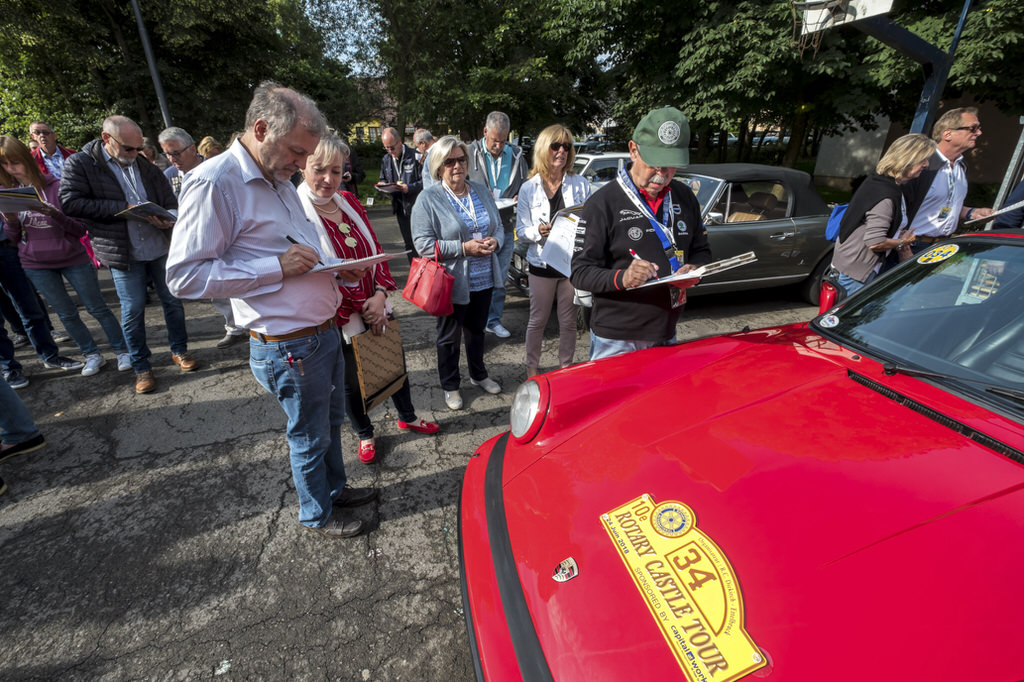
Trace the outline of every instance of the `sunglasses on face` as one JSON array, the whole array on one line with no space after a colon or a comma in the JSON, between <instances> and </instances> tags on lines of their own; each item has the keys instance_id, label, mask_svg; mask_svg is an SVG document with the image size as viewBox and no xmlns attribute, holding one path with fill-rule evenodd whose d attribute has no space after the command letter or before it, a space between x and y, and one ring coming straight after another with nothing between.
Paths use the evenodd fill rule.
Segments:
<instances>
[{"instance_id":1,"label":"sunglasses on face","mask_svg":"<svg viewBox=\"0 0 1024 682\"><path fill-rule=\"evenodd\" d=\"M449 157L442 162L445 167L453 167L457 164L465 165L467 163L467 159L465 155L458 157Z\"/></svg>"},{"instance_id":2,"label":"sunglasses on face","mask_svg":"<svg viewBox=\"0 0 1024 682\"><path fill-rule=\"evenodd\" d=\"M567 152L572 148L573 144L566 142L558 142L550 144L550 149L552 152L556 152L560 149L564 150Z\"/></svg>"},{"instance_id":3,"label":"sunglasses on face","mask_svg":"<svg viewBox=\"0 0 1024 682\"><path fill-rule=\"evenodd\" d=\"M117 138L112 135L109 136L115 140L122 149L126 152L142 152L145 148L141 146L135 147L126 145L121 141Z\"/></svg>"},{"instance_id":4,"label":"sunglasses on face","mask_svg":"<svg viewBox=\"0 0 1024 682\"><path fill-rule=\"evenodd\" d=\"M953 130L960 131L968 131L973 134L981 130L981 123L968 126L964 126L953 128Z\"/></svg>"},{"instance_id":5,"label":"sunglasses on face","mask_svg":"<svg viewBox=\"0 0 1024 682\"><path fill-rule=\"evenodd\" d=\"M164 155L175 158L179 157L193 145L189 145L189 146L177 151L166 151Z\"/></svg>"}]
</instances>

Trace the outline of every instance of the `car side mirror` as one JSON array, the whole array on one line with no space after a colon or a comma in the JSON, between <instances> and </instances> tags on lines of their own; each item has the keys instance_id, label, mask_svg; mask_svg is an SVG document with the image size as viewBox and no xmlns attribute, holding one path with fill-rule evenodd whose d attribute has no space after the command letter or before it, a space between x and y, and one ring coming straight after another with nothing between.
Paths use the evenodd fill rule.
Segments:
<instances>
[{"instance_id":1,"label":"car side mirror","mask_svg":"<svg viewBox=\"0 0 1024 682\"><path fill-rule=\"evenodd\" d=\"M706 224L713 225L719 225L724 223L724 214L719 212L709 212L706 217Z\"/></svg>"}]
</instances>

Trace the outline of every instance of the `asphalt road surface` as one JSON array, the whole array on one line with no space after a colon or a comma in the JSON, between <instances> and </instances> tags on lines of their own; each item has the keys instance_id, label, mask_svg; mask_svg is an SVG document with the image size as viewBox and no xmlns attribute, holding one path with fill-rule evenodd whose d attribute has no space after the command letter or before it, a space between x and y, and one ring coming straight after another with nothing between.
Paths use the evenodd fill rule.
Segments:
<instances>
[{"instance_id":1,"label":"asphalt road surface","mask_svg":"<svg viewBox=\"0 0 1024 682\"><path fill-rule=\"evenodd\" d=\"M447 411L436 377L434 319L392 294L400 317L417 414L443 425L437 437L400 432L390 401L372 413L378 436L378 462L367 466L355 458L355 437L346 425L343 449L351 483L379 487L380 501L356 511L370 529L353 540L329 540L300 528L289 468L282 410L249 373L247 342L221 351L214 347L223 334L222 319L207 301L186 301L191 349L201 368L185 374L171 363L159 304L147 307L148 336L159 390L151 395L135 395L133 373L118 373L109 347L101 345L109 363L94 377L45 369L29 348L17 351L32 384L19 391L49 443L45 449L2 462L0 473L11 489L0 500L0 678L7 680L198 680L471 680L473 676L458 581L457 500L463 468L478 444L506 429L512 392L525 377L523 344L529 300L511 289L504 318L512 339L488 337L486 362L505 391L494 397L464 382L464 410ZM693 298L678 331L681 339L809 319L815 313L786 288L750 294ZM374 207L370 216L386 249L398 249L401 241L388 207ZM557 324L552 314L545 340L542 370L556 367ZM107 272L100 277L110 304L117 303ZM406 263L394 260L396 280L404 284ZM588 341L581 335L575 359L585 361ZM92 318L82 313L97 339L104 338ZM73 344L63 344L66 354L77 355Z\"/></svg>"}]
</instances>

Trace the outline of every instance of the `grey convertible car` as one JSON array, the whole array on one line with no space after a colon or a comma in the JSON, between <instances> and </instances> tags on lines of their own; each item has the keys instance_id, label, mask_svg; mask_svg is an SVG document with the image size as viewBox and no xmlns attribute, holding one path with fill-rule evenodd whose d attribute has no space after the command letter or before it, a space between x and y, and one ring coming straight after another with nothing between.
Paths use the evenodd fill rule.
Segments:
<instances>
[{"instance_id":1,"label":"grey convertible car","mask_svg":"<svg viewBox=\"0 0 1024 682\"><path fill-rule=\"evenodd\" d=\"M831 261L833 244L825 238L825 228L830 210L817 191L809 174L793 169L755 164L728 163L724 164L695 164L678 170L675 177L693 190L700 203L714 258L720 260L754 250L757 262L706 277L689 295L696 295L799 284L802 298L817 306L820 290L820 282ZM517 243L508 278L524 291L528 288L526 245Z\"/></svg>"}]
</instances>

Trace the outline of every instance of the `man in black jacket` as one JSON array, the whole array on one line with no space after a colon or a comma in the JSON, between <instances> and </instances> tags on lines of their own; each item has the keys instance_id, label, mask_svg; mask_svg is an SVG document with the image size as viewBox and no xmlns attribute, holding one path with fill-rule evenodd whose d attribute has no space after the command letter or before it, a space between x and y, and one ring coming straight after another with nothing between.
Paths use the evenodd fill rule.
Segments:
<instances>
[{"instance_id":1,"label":"man in black jacket","mask_svg":"<svg viewBox=\"0 0 1024 682\"><path fill-rule=\"evenodd\" d=\"M149 360L151 353L146 343L145 312L147 282L152 281L162 305L173 362L184 371L194 371L199 365L188 353L184 306L167 288L165 270L172 222L152 215L143 220L127 218L118 214L131 207L149 202L172 212L177 211L177 202L169 182L160 170L139 154L143 146L143 132L133 120L122 116L111 116L104 120L101 139L88 142L82 150L67 159L61 183L60 197L65 214L85 219L97 258L109 267L122 310L122 326L131 357L131 366L119 364L119 370L135 369L137 393L150 393L157 387Z\"/></svg>"},{"instance_id":2,"label":"man in black jacket","mask_svg":"<svg viewBox=\"0 0 1024 682\"><path fill-rule=\"evenodd\" d=\"M410 251L408 257L410 264L416 251L412 239L410 219L413 205L423 186L422 177L422 166L416 159L415 151L404 144L396 128L390 127L384 129L381 139L386 152L382 159L379 182L399 184L399 189L391 194L392 205L403 239L405 249Z\"/></svg>"},{"instance_id":3,"label":"man in black jacket","mask_svg":"<svg viewBox=\"0 0 1024 682\"><path fill-rule=\"evenodd\" d=\"M591 196L581 211L578 229L585 231L582 249L573 256L571 282L578 289L593 292L591 360L667 343L675 338L677 322L685 299L685 289L669 284L638 288L652 278L687 272L711 261L711 253L698 202L690 189L673 178L677 167L688 165L689 125L684 115L676 108L666 107L650 112L637 127L629 144L631 161L620 171L618 177Z\"/></svg>"}]
</instances>

